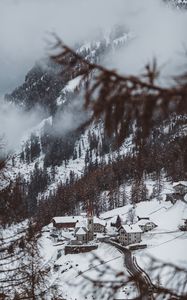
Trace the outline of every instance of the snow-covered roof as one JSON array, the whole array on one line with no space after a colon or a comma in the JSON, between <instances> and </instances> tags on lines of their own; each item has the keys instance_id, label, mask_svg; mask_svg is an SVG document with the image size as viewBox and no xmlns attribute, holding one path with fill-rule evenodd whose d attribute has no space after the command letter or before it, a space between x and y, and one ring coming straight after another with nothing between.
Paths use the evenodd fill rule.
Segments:
<instances>
[{"instance_id":1,"label":"snow-covered roof","mask_svg":"<svg viewBox=\"0 0 187 300\"><path fill-rule=\"evenodd\" d=\"M83 227L80 227L75 234L76 235L85 235L86 233L86 232Z\"/></svg>"},{"instance_id":2,"label":"snow-covered roof","mask_svg":"<svg viewBox=\"0 0 187 300\"><path fill-rule=\"evenodd\" d=\"M80 214L81 216L86 217L87 217L87 213L85 212L84 212Z\"/></svg>"},{"instance_id":3,"label":"snow-covered roof","mask_svg":"<svg viewBox=\"0 0 187 300\"><path fill-rule=\"evenodd\" d=\"M122 228L128 233L141 233L142 231L138 224L133 224L131 225L122 225Z\"/></svg>"},{"instance_id":4,"label":"snow-covered roof","mask_svg":"<svg viewBox=\"0 0 187 300\"><path fill-rule=\"evenodd\" d=\"M81 216L64 216L60 217L55 217L52 219L56 222L55 223L59 224L64 223L74 223L79 222L83 220L83 217Z\"/></svg>"},{"instance_id":5,"label":"snow-covered roof","mask_svg":"<svg viewBox=\"0 0 187 300\"><path fill-rule=\"evenodd\" d=\"M187 181L177 181L179 182L174 182L173 184L173 188L174 187L178 185L183 185L187 187Z\"/></svg>"},{"instance_id":6,"label":"snow-covered roof","mask_svg":"<svg viewBox=\"0 0 187 300\"><path fill-rule=\"evenodd\" d=\"M83 219L85 220L79 221L77 222L75 226L75 228L81 228L82 227L86 229L87 231L87 219Z\"/></svg>"},{"instance_id":7,"label":"snow-covered roof","mask_svg":"<svg viewBox=\"0 0 187 300\"><path fill-rule=\"evenodd\" d=\"M59 224L64 223L74 223L78 222L78 224L76 224L76 227L87 226L87 218L86 218L82 215L80 216L69 216L55 217L52 219L56 222L55 223ZM103 225L104 227L105 225L105 221L104 221L99 218L94 216L94 220L93 218L94 223Z\"/></svg>"},{"instance_id":8,"label":"snow-covered roof","mask_svg":"<svg viewBox=\"0 0 187 300\"><path fill-rule=\"evenodd\" d=\"M139 220L136 224L138 225L142 225L143 226L147 224L148 223L154 223L156 225L155 223L150 220L144 219Z\"/></svg>"},{"instance_id":9,"label":"snow-covered roof","mask_svg":"<svg viewBox=\"0 0 187 300\"><path fill-rule=\"evenodd\" d=\"M105 221L104 221L97 217L95 215L93 220L94 224L99 224L105 226Z\"/></svg>"}]
</instances>

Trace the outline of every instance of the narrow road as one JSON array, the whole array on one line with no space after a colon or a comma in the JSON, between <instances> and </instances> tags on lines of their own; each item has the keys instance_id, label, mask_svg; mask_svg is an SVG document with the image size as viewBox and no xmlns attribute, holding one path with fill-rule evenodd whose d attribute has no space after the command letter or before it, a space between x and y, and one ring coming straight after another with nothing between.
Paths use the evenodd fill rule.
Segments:
<instances>
[{"instance_id":1,"label":"narrow road","mask_svg":"<svg viewBox=\"0 0 187 300\"><path fill-rule=\"evenodd\" d=\"M132 254L131 251L124 247L120 245L115 242L111 241L106 241L106 243L108 243L112 245L117 248L120 252L124 254L124 264L125 266L129 272L135 279L140 295L142 300L154 300L153 293L153 287L154 287L149 277L138 265L135 258Z\"/></svg>"}]
</instances>

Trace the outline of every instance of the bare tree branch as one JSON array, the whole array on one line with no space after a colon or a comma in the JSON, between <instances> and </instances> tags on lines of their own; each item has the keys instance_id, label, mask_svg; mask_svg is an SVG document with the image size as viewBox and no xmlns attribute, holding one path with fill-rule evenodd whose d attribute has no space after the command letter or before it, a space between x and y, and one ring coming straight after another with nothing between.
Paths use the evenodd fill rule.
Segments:
<instances>
[{"instance_id":1,"label":"bare tree branch","mask_svg":"<svg viewBox=\"0 0 187 300\"><path fill-rule=\"evenodd\" d=\"M114 70L109 70L98 64L89 61L83 57L78 53L66 45L55 35L57 42L54 48L59 49L59 53L51 56L52 60L63 66L62 72L71 69L73 78L82 74L82 85L85 91L85 109L91 109L94 120L104 117L104 123L106 131L110 135L114 132L120 145L129 132L129 124L136 123L138 138L146 138L153 126L154 122L160 119L165 119L171 112L182 113L187 113L187 74L184 74L180 77L176 78L172 87L166 88L156 85L155 81L158 77L160 72L157 67L155 58L152 64L148 64L145 68L145 72L142 77L120 75Z\"/></svg>"}]
</instances>

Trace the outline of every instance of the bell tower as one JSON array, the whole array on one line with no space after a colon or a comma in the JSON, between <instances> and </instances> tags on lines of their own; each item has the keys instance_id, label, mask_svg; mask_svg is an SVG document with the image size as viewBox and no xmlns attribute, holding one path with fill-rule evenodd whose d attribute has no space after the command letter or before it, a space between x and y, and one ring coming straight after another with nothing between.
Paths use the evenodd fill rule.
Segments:
<instances>
[{"instance_id":1,"label":"bell tower","mask_svg":"<svg viewBox=\"0 0 187 300\"><path fill-rule=\"evenodd\" d=\"M93 204L89 199L87 202L87 211L88 227L88 238L89 242L91 240L93 240L94 236L94 230L93 215Z\"/></svg>"}]
</instances>

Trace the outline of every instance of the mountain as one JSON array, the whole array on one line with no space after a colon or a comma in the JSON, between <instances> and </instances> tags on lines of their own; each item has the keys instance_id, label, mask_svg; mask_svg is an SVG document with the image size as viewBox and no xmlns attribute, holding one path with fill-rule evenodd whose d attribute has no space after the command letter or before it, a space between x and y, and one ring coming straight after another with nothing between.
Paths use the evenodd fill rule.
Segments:
<instances>
[{"instance_id":1,"label":"mountain","mask_svg":"<svg viewBox=\"0 0 187 300\"><path fill-rule=\"evenodd\" d=\"M28 73L23 84L6 97L6 101L15 103L24 111L29 112L39 106L45 111L45 116L41 118L41 122L27 132L15 154L8 162L5 177L2 181L1 200L2 209L6 207L8 202L9 213L8 220L24 219L28 215L33 215L47 209L45 223L54 215L79 211L84 206L88 198L93 201L96 215L107 209L112 209L130 202L138 202L152 197L159 194L164 187L163 182L166 178L170 181L185 180L187 175L186 156L186 149L185 145L187 141L186 128L187 115L172 115L162 123L158 123L145 142L141 152L136 144L134 124L129 124L130 133L120 147L115 143L115 134L110 137L106 136L102 120L82 126L89 119L90 113L83 110L83 101L82 90L85 84L82 80L82 70L79 64L68 70L61 67L46 59L37 63ZM76 52L91 61L99 63L109 51L115 51L126 44L133 36L129 33L124 33L123 28L117 27L109 36L90 43L84 43L75 47ZM146 182L151 178L154 182L154 191L149 194ZM1 216L2 220L7 221L7 216ZM67 54L67 61L71 61L71 57ZM12 207L16 207L13 212L12 216Z\"/></svg>"},{"instance_id":2,"label":"mountain","mask_svg":"<svg viewBox=\"0 0 187 300\"><path fill-rule=\"evenodd\" d=\"M33 125L24 129L20 140L7 158L2 169L0 164L0 238L0 299L64 299L68 300L99 299L186 299L186 284L187 218L187 115L181 111L176 113L172 102L171 113L163 118L153 116L153 125L144 138L138 135L140 131L135 118L128 122L128 128L124 128L122 143L118 143L116 131L107 136L105 125L105 116L93 121L91 109L84 110L85 97L84 93L86 84L83 66L79 61L72 63L73 57L67 53L65 58L69 66L56 64L48 58L39 60L26 75L24 82L11 93L5 96L7 107L11 109L11 104L20 112L15 116L27 118L34 114L38 115ZM84 42L74 46L74 51L85 59L101 65L110 54L133 42L134 36L118 25L111 33L91 42ZM166 1L183 8L185 1ZM139 84L138 89L138 101L145 103L143 98L139 97ZM109 123L119 121L107 119ZM132 88L129 83L127 90ZM92 73L88 78L92 80Z\"/></svg>"}]
</instances>

